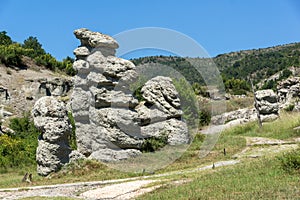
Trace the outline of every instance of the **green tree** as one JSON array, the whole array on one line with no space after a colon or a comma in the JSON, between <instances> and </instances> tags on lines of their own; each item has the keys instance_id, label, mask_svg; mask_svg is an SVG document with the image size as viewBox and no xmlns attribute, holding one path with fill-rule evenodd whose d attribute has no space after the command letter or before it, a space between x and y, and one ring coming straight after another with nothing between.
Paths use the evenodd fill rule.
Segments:
<instances>
[{"instance_id":1,"label":"green tree","mask_svg":"<svg viewBox=\"0 0 300 200\"><path fill-rule=\"evenodd\" d=\"M28 49L33 49L34 51L32 54L26 55L33 58L35 58L42 55L46 54L45 50L41 47L43 46L41 45L36 37L30 36L28 39L24 40L24 44L22 46L23 48Z\"/></svg>"},{"instance_id":2,"label":"green tree","mask_svg":"<svg viewBox=\"0 0 300 200\"><path fill-rule=\"evenodd\" d=\"M7 46L12 44L13 42L9 36L8 36L6 31L2 31L1 33L0 31L0 45L4 45Z\"/></svg>"}]
</instances>

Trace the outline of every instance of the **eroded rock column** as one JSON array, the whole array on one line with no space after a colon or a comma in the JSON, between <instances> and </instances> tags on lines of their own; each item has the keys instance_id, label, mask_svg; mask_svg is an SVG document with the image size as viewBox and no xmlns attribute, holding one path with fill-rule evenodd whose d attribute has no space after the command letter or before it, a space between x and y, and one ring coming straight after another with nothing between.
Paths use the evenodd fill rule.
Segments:
<instances>
[{"instance_id":1,"label":"eroded rock column","mask_svg":"<svg viewBox=\"0 0 300 200\"><path fill-rule=\"evenodd\" d=\"M41 131L41 135L39 136L37 152L36 153L37 167L37 171L39 175L45 176L51 173L59 170L64 164L69 162L69 155L71 151L69 144L69 138L71 131L71 126L68 118L66 106L63 102L60 102L53 97L46 97L41 98L36 102L32 111L32 115L34 119L34 125Z\"/></svg>"}]
</instances>

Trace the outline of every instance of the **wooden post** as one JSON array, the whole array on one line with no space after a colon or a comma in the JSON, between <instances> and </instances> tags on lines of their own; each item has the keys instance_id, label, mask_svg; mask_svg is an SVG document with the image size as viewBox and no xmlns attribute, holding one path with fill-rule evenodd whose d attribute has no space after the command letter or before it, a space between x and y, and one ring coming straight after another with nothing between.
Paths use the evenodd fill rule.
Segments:
<instances>
[{"instance_id":1,"label":"wooden post","mask_svg":"<svg viewBox=\"0 0 300 200\"><path fill-rule=\"evenodd\" d=\"M258 106L257 99L255 93L255 91L252 80L250 77L250 81L252 89L252 90L254 97L254 104L257 114L258 123L260 128L262 128L262 121L261 120L259 111Z\"/></svg>"}]
</instances>

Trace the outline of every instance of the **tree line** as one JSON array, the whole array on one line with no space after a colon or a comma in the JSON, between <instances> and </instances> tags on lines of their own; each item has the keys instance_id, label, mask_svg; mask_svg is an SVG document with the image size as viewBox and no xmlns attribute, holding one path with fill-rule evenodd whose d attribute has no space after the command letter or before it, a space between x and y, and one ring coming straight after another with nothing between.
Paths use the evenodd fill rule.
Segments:
<instances>
[{"instance_id":1,"label":"tree line","mask_svg":"<svg viewBox=\"0 0 300 200\"><path fill-rule=\"evenodd\" d=\"M60 71L72 76L76 74L76 72L72 67L74 59L70 57L66 57L63 61L59 61L49 53L48 53L43 49L41 44L36 37L30 36L21 44L13 41L10 36L8 36L6 31L2 31L0 34L0 62L8 67L12 67L21 68L26 67L26 63L24 61L23 57L28 57L34 60L37 65L45 67L50 70L55 71Z\"/></svg>"}]
</instances>

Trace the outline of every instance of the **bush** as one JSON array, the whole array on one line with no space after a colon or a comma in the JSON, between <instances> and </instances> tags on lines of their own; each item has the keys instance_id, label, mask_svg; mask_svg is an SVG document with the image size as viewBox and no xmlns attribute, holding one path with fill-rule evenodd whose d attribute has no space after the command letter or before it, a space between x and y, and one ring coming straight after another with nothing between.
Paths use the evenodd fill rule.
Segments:
<instances>
[{"instance_id":1,"label":"bush","mask_svg":"<svg viewBox=\"0 0 300 200\"><path fill-rule=\"evenodd\" d=\"M0 45L0 61L1 63L6 65L7 66L14 66L18 67L22 65L22 56L31 52L33 51L28 49L24 49L18 44L15 43L8 46L2 45Z\"/></svg>"},{"instance_id":2,"label":"bush","mask_svg":"<svg viewBox=\"0 0 300 200\"><path fill-rule=\"evenodd\" d=\"M181 108L183 111L183 118L187 123L188 125L193 126L198 125L199 121L199 113L198 102L195 94L193 89L185 79L178 79L180 80L173 79L173 83L176 89L179 94L180 99L181 103Z\"/></svg>"},{"instance_id":3,"label":"bush","mask_svg":"<svg viewBox=\"0 0 300 200\"><path fill-rule=\"evenodd\" d=\"M226 91L231 93L235 95L238 95L247 94L247 91L250 91L250 85L244 80L232 78L226 80L223 76L225 88Z\"/></svg>"},{"instance_id":4,"label":"bush","mask_svg":"<svg viewBox=\"0 0 300 200\"><path fill-rule=\"evenodd\" d=\"M142 146L141 149L142 152L154 152L164 147L168 142L168 138L167 134L163 134L159 137L152 137L145 139L145 141Z\"/></svg>"},{"instance_id":5,"label":"bush","mask_svg":"<svg viewBox=\"0 0 300 200\"><path fill-rule=\"evenodd\" d=\"M199 114L199 126L204 126L209 124L211 120L211 113L209 111L203 110L204 111L200 111Z\"/></svg>"},{"instance_id":6,"label":"bush","mask_svg":"<svg viewBox=\"0 0 300 200\"><path fill-rule=\"evenodd\" d=\"M33 123L30 119L28 113L21 118L15 118L11 119L10 124L10 128L14 130L14 133L10 133L4 134L0 136L0 167L3 168L23 166L29 166L35 164L36 150L38 143L37 138L39 134L38 130L35 128Z\"/></svg>"},{"instance_id":7,"label":"bush","mask_svg":"<svg viewBox=\"0 0 300 200\"><path fill-rule=\"evenodd\" d=\"M294 104L289 104L288 106L284 108L285 111L290 112L294 110L295 106Z\"/></svg>"},{"instance_id":8,"label":"bush","mask_svg":"<svg viewBox=\"0 0 300 200\"><path fill-rule=\"evenodd\" d=\"M281 156L277 157L280 162L282 168L287 171L291 173L293 172L297 172L300 173L300 149L299 149L286 153Z\"/></svg>"},{"instance_id":9,"label":"bush","mask_svg":"<svg viewBox=\"0 0 300 200\"><path fill-rule=\"evenodd\" d=\"M77 148L76 134L75 130L76 131L75 121L73 116L71 112L68 112L68 117L72 126L72 130L69 140L70 148L71 146L72 150L76 150Z\"/></svg>"}]
</instances>

